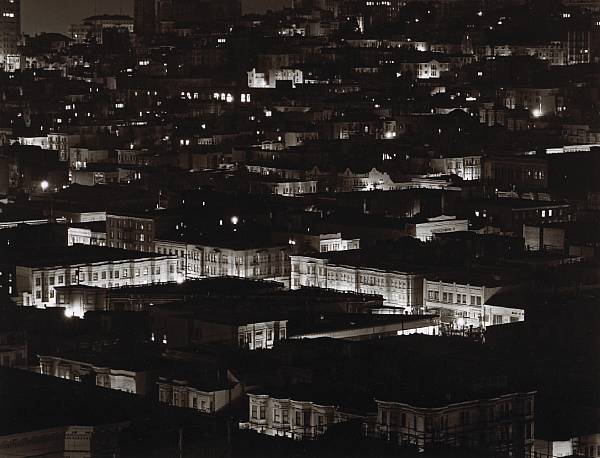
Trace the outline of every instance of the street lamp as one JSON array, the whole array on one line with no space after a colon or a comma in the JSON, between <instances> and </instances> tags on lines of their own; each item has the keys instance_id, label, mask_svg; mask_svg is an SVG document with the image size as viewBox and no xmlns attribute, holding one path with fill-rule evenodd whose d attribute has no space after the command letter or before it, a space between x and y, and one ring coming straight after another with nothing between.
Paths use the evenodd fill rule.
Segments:
<instances>
[{"instance_id":1,"label":"street lamp","mask_svg":"<svg viewBox=\"0 0 600 458\"><path fill-rule=\"evenodd\" d=\"M49 182L45 180L43 180L40 184L40 186L43 192L45 192L49 187Z\"/></svg>"}]
</instances>

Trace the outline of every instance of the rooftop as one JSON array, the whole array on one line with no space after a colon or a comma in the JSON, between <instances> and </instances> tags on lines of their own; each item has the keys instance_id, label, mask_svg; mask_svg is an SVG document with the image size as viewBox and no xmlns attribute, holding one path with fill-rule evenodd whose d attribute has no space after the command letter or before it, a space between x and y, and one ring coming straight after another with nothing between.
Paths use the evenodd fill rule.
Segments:
<instances>
[{"instance_id":1,"label":"rooftop","mask_svg":"<svg viewBox=\"0 0 600 458\"><path fill-rule=\"evenodd\" d=\"M13 252L13 258L16 265L34 268L95 263L102 262L110 262L165 257L156 253L125 250L107 247L103 247L90 245L75 245L64 247L50 247L27 252L22 251L18 252Z\"/></svg>"},{"instance_id":2,"label":"rooftop","mask_svg":"<svg viewBox=\"0 0 600 458\"><path fill-rule=\"evenodd\" d=\"M130 422L139 427L167 430L174 427L193 424L206 426L214 425L217 421L199 413L182 409L172 408L153 402L149 402L140 397L115 390L101 388L59 378L36 374L32 372L15 370L0 367L0 407L3 413L0 417L0 436L33 431L63 426L94 426Z\"/></svg>"}]
</instances>

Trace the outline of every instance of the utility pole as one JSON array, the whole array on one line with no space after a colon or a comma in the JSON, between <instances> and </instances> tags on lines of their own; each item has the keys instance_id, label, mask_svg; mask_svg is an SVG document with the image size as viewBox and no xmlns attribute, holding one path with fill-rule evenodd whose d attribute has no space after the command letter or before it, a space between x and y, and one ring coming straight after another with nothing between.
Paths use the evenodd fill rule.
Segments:
<instances>
[{"instance_id":1,"label":"utility pole","mask_svg":"<svg viewBox=\"0 0 600 458\"><path fill-rule=\"evenodd\" d=\"M180 428L179 431L178 444L179 458L183 458L183 428Z\"/></svg>"}]
</instances>

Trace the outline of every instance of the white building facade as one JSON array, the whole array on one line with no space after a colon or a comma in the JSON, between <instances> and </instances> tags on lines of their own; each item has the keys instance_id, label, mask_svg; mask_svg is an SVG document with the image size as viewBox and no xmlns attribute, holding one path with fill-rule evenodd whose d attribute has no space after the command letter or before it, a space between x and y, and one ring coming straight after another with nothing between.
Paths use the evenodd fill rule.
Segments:
<instances>
[{"instance_id":1,"label":"white building facade","mask_svg":"<svg viewBox=\"0 0 600 458\"><path fill-rule=\"evenodd\" d=\"M439 314L441 319L442 323L456 330L463 330L471 328L483 328L493 325L505 324L525 320L525 310L516 306L510 307L488 304L488 301L504 288L500 286L488 286L431 280L425 279L423 287L424 312Z\"/></svg>"},{"instance_id":2,"label":"white building facade","mask_svg":"<svg viewBox=\"0 0 600 458\"><path fill-rule=\"evenodd\" d=\"M407 234L422 241L429 241L434 238L435 234L442 233L457 232L468 231L468 220L464 219L458 219L454 216L441 215L437 217L429 218L425 221L412 223L407 224Z\"/></svg>"},{"instance_id":3,"label":"white building facade","mask_svg":"<svg viewBox=\"0 0 600 458\"><path fill-rule=\"evenodd\" d=\"M205 413L210 414L218 412L240 398L244 393L243 385L228 372L228 382L231 386L227 386L211 389L204 387L198 387L192 382L184 380L173 380L163 377L159 377L158 384L159 401L175 407L190 408Z\"/></svg>"},{"instance_id":4,"label":"white building facade","mask_svg":"<svg viewBox=\"0 0 600 458\"><path fill-rule=\"evenodd\" d=\"M192 279L227 276L242 278L281 281L288 285L290 270L289 245L237 249L232 248L202 245L191 243L163 240L156 240L155 245L155 251L162 255L172 255L178 257L176 262L178 273L186 279Z\"/></svg>"},{"instance_id":5,"label":"white building facade","mask_svg":"<svg viewBox=\"0 0 600 458\"><path fill-rule=\"evenodd\" d=\"M71 360L57 356L40 355L40 373L44 375L52 376L75 381L82 381L86 376L90 376L94 377L96 386L117 390L140 395L145 395L147 390L147 375L145 371L139 371L98 366L87 362Z\"/></svg>"},{"instance_id":6,"label":"white building facade","mask_svg":"<svg viewBox=\"0 0 600 458\"><path fill-rule=\"evenodd\" d=\"M291 263L290 289L297 289L304 287L316 287L335 290L377 295L381 295L384 300L384 305L398 308L401 312L412 313L421 308L423 301L423 275L420 273L378 269L331 263L326 257L310 255L291 255Z\"/></svg>"},{"instance_id":7,"label":"white building facade","mask_svg":"<svg viewBox=\"0 0 600 458\"><path fill-rule=\"evenodd\" d=\"M58 306L57 295L54 287L74 285L85 285L106 288L115 288L128 285L146 285L154 283L164 283L177 281L177 259L173 256L168 255L115 260L110 260L85 263L75 263L66 265L26 266L16 266L16 290L19 300L26 306L34 306L40 308Z\"/></svg>"},{"instance_id":8,"label":"white building facade","mask_svg":"<svg viewBox=\"0 0 600 458\"><path fill-rule=\"evenodd\" d=\"M345 412L333 405L322 405L309 401L299 401L287 398L276 398L266 394L249 394L249 422L240 424L241 429L249 429L265 435L286 437L297 440L314 439L324 434L330 425L363 417Z\"/></svg>"}]
</instances>

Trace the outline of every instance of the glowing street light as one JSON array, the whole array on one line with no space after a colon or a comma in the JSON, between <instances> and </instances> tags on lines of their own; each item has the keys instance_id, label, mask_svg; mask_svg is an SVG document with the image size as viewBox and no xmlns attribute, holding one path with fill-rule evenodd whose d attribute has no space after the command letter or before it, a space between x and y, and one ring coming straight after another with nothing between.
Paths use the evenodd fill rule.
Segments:
<instances>
[{"instance_id":1,"label":"glowing street light","mask_svg":"<svg viewBox=\"0 0 600 458\"><path fill-rule=\"evenodd\" d=\"M45 192L49 187L49 182L45 180L43 180L40 184L41 189Z\"/></svg>"},{"instance_id":2,"label":"glowing street light","mask_svg":"<svg viewBox=\"0 0 600 458\"><path fill-rule=\"evenodd\" d=\"M233 225L237 225L239 221L239 218L236 216L232 216L231 218L231 222Z\"/></svg>"}]
</instances>

